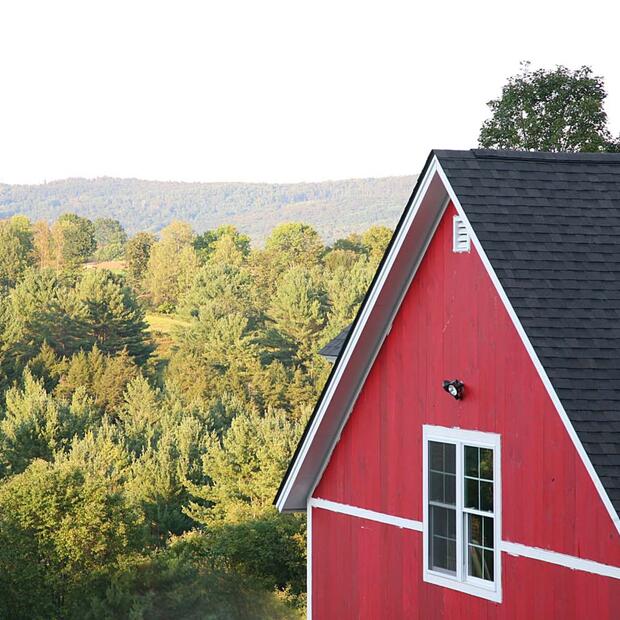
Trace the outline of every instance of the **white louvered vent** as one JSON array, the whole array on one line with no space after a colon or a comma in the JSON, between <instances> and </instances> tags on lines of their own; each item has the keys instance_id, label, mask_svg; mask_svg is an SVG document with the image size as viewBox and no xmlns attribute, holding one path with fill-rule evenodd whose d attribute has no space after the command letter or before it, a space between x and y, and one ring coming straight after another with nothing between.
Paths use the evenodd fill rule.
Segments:
<instances>
[{"instance_id":1,"label":"white louvered vent","mask_svg":"<svg viewBox=\"0 0 620 620\"><path fill-rule=\"evenodd\" d=\"M459 216L454 216L453 221L453 252L470 252L470 239L464 220Z\"/></svg>"}]
</instances>

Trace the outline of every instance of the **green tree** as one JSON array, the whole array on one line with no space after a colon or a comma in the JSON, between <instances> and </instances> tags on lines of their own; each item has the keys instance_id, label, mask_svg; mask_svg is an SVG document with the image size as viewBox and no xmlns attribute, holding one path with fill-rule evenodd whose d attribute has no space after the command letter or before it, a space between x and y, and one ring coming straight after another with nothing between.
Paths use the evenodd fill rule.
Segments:
<instances>
[{"instance_id":1,"label":"green tree","mask_svg":"<svg viewBox=\"0 0 620 620\"><path fill-rule=\"evenodd\" d=\"M233 225L224 225L212 230L208 230L194 238L193 245L198 254L199 258L203 262L207 260L215 250L217 242L224 237L228 237L238 252L247 257L250 252L250 237L240 233Z\"/></svg>"},{"instance_id":2,"label":"green tree","mask_svg":"<svg viewBox=\"0 0 620 620\"><path fill-rule=\"evenodd\" d=\"M94 256L95 260L113 260L123 256L124 248L127 241L127 235L123 227L119 221L108 217L94 219L93 223L94 227L94 233L97 249Z\"/></svg>"},{"instance_id":3,"label":"green tree","mask_svg":"<svg viewBox=\"0 0 620 620\"><path fill-rule=\"evenodd\" d=\"M143 307L138 302L132 289L126 286L122 277L107 270L87 270L78 281L75 291L79 305L79 317L82 324L84 335L90 346L96 345L104 353L118 353L124 350L139 364L144 364L149 358L154 349L148 330Z\"/></svg>"},{"instance_id":4,"label":"green tree","mask_svg":"<svg viewBox=\"0 0 620 620\"><path fill-rule=\"evenodd\" d=\"M156 241L154 235L144 232L140 232L131 238L127 243L125 247L125 260L128 282L137 292L143 292L143 282L145 277L152 248Z\"/></svg>"},{"instance_id":5,"label":"green tree","mask_svg":"<svg viewBox=\"0 0 620 620\"><path fill-rule=\"evenodd\" d=\"M361 236L361 240L368 253L371 262L376 268L381 260L393 235L393 231L389 228L385 226L370 226Z\"/></svg>"},{"instance_id":6,"label":"green tree","mask_svg":"<svg viewBox=\"0 0 620 620\"><path fill-rule=\"evenodd\" d=\"M140 512L129 505L118 488L110 488L105 479L88 475L72 463L51 464L40 460L34 462L22 473L0 486L0 616L14 619L83 617L83 609L97 592L105 593L105 584L118 568L123 558L142 547L143 527Z\"/></svg>"},{"instance_id":7,"label":"green tree","mask_svg":"<svg viewBox=\"0 0 620 620\"><path fill-rule=\"evenodd\" d=\"M72 213L67 213L60 216L52 228L52 233L63 261L63 266L70 268L74 268L82 264L92 255L96 248L95 234L95 230L93 222L86 218L84 218Z\"/></svg>"},{"instance_id":8,"label":"green tree","mask_svg":"<svg viewBox=\"0 0 620 620\"><path fill-rule=\"evenodd\" d=\"M33 242L33 232L29 220L22 216L14 216L10 219L0 221L0 287L13 287L28 268L34 265L36 259Z\"/></svg>"},{"instance_id":9,"label":"green tree","mask_svg":"<svg viewBox=\"0 0 620 620\"><path fill-rule=\"evenodd\" d=\"M124 350L115 355L106 355L95 345L90 352L80 351L64 362L64 367L60 372L60 378L53 394L64 399L71 399L79 390L84 390L93 403L93 407L101 413L116 415L116 411L123 403L125 390L130 382L139 375L135 362Z\"/></svg>"},{"instance_id":10,"label":"green tree","mask_svg":"<svg viewBox=\"0 0 620 620\"><path fill-rule=\"evenodd\" d=\"M522 63L521 73L510 78L503 88L501 97L487 102L493 116L482 124L479 139L480 146L488 148L578 152L617 151L620 147L620 139L614 139L607 126L607 116L603 106L606 95L603 78L594 76L590 67L584 66L574 70L559 66L552 70L539 69L532 72L529 63Z\"/></svg>"},{"instance_id":11,"label":"green tree","mask_svg":"<svg viewBox=\"0 0 620 620\"><path fill-rule=\"evenodd\" d=\"M151 298L152 303L163 311L171 311L176 305L182 286L190 281L198 267L198 260L192 244L194 238L194 234L190 226L183 222L175 221L161 231L161 240L154 245L149 258L145 282L145 286Z\"/></svg>"},{"instance_id":12,"label":"green tree","mask_svg":"<svg viewBox=\"0 0 620 620\"><path fill-rule=\"evenodd\" d=\"M47 460L52 460L54 453L67 448L74 436L82 435L88 428L92 420L91 410L80 401L84 389L80 388L81 392L73 403L58 403L45 391L42 382L35 380L27 370L23 382L23 388L13 387L7 391L5 409L0 418L0 473L5 476L21 472L35 459L40 458Z\"/></svg>"},{"instance_id":13,"label":"green tree","mask_svg":"<svg viewBox=\"0 0 620 620\"><path fill-rule=\"evenodd\" d=\"M271 302L268 314L275 331L275 342L280 341L279 346L285 359L290 355L287 361L306 365L316 352L319 336L326 323L327 300L321 280L316 271L310 270L302 264L292 267L281 276L277 283L276 290Z\"/></svg>"},{"instance_id":14,"label":"green tree","mask_svg":"<svg viewBox=\"0 0 620 620\"><path fill-rule=\"evenodd\" d=\"M195 520L209 526L219 523L233 523L273 513L273 499L303 429L305 420L297 422L290 420L283 411L269 410L262 416L254 407L234 418L229 429L220 437L211 433L203 459L203 472L212 483L203 486L193 485L191 491L197 501L191 502L188 512Z\"/></svg>"}]
</instances>

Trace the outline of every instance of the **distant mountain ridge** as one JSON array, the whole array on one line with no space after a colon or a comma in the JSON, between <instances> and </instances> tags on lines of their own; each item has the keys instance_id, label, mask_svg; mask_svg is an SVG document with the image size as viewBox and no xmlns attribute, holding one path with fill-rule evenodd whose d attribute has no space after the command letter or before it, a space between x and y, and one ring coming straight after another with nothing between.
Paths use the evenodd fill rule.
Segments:
<instances>
[{"instance_id":1,"label":"distant mountain ridge","mask_svg":"<svg viewBox=\"0 0 620 620\"><path fill-rule=\"evenodd\" d=\"M391 177L341 180L311 183L277 184L255 183L196 183L151 181L102 177L94 179L75 178L34 185L0 185L0 220L20 213L34 220L44 219L51 222L64 212L73 212L91 219L106 217L118 219L130 234L143 230L157 232L174 219L187 220L198 233L224 224L231 224L252 237L253 241L260 243L277 223L289 221L302 221L315 227L326 242L363 230L376 223L394 227L414 186L416 178L412 176Z\"/></svg>"}]
</instances>

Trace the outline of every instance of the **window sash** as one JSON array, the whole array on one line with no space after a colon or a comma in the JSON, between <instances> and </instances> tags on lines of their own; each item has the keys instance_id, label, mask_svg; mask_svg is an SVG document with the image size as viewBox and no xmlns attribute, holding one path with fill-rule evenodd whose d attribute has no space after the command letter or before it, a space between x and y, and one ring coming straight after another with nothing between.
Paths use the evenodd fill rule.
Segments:
<instances>
[{"instance_id":1,"label":"window sash","mask_svg":"<svg viewBox=\"0 0 620 620\"><path fill-rule=\"evenodd\" d=\"M425 572L443 579L439 585L447 585L454 581L454 588L466 591L469 586L473 587L472 594L477 594L479 590L489 591L489 594L479 593L484 597L501 600L501 553L499 548L500 520L497 512L501 510L499 490L501 484L500 457L498 436L474 431L462 431L458 429L444 429L448 432L428 433L425 426L424 439L424 459L426 483L425 504ZM430 442L436 442L455 445L456 454L456 505L445 504L430 499ZM447 571L433 567L433 560L431 555L432 537L432 506L455 510L456 514L456 571ZM471 574L469 570L469 552L470 546L468 524L469 514L484 519L490 519L493 526L492 547L482 544L472 543L484 557L485 550L493 567L493 580L484 579ZM492 511L465 507L465 481L466 477L465 446L478 448L478 461L477 482L492 482ZM492 450L492 481L490 477L488 461L483 476L480 449ZM484 435L493 437L491 441L486 441Z\"/></svg>"}]
</instances>

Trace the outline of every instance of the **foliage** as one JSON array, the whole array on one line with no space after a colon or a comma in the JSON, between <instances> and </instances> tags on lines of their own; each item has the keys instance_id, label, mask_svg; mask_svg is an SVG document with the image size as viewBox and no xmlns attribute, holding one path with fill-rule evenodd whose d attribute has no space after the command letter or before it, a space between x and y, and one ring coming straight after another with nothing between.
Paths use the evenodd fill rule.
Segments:
<instances>
[{"instance_id":1,"label":"foliage","mask_svg":"<svg viewBox=\"0 0 620 620\"><path fill-rule=\"evenodd\" d=\"M607 126L607 117L603 106L606 95L603 78L592 75L591 67L583 66L575 70L559 66L552 70L539 69L532 71L529 63L523 63L521 73L510 78L503 88L501 97L488 103L493 116L482 124L479 140L481 147L489 148L579 152L615 151L620 149L620 138L614 140Z\"/></svg>"},{"instance_id":2,"label":"foliage","mask_svg":"<svg viewBox=\"0 0 620 620\"><path fill-rule=\"evenodd\" d=\"M289 223L276 228L263 249L250 248L249 239L229 225L196 237L188 224L174 221L157 241L149 234L138 234L125 244L126 276L103 269L80 268L93 229L101 249L123 243L123 231L115 220L101 220L93 227L69 215L60 222L31 224L22 217L0 223L0 255L6 258L0 316L0 618L298 618L303 609L305 584L305 515L278 515L271 502L330 368L316 350L353 318L390 235L379 226L326 247L312 226ZM158 335L157 364L151 361L154 345L150 333Z\"/></svg>"},{"instance_id":3,"label":"foliage","mask_svg":"<svg viewBox=\"0 0 620 620\"><path fill-rule=\"evenodd\" d=\"M86 218L81 217L73 213L68 213L60 216L53 226L52 233L63 261L63 266L70 268L77 267L87 260L93 253L97 246L95 238L95 228L93 222Z\"/></svg>"},{"instance_id":4,"label":"foliage","mask_svg":"<svg viewBox=\"0 0 620 620\"><path fill-rule=\"evenodd\" d=\"M96 218L93 223L94 227L94 234L97 248L94 256L95 260L102 261L107 261L117 259L123 256L125 245L127 241L127 235L123 227L119 221L108 217Z\"/></svg>"},{"instance_id":5,"label":"foliage","mask_svg":"<svg viewBox=\"0 0 620 620\"><path fill-rule=\"evenodd\" d=\"M161 232L161 240L155 243L152 247L145 276L145 287L154 306L165 312L173 310L176 305L180 293L192 279L198 267L198 258L192 244L194 238L194 234L190 226L184 222L174 221Z\"/></svg>"},{"instance_id":6,"label":"foliage","mask_svg":"<svg viewBox=\"0 0 620 620\"><path fill-rule=\"evenodd\" d=\"M232 225L251 238L254 244L262 244L273 228L280 223L294 220L312 225L328 244L353 232L361 232L375 223L394 227L415 183L415 176L287 184L219 183L182 183L110 178L84 179L70 179L35 185L0 185L0 218L5 218L19 212L34 221L43 220L51 222L67 209L92 220L107 217L119 220L130 237L140 232L157 233L173 219L185 220L199 233L216 230L223 225Z\"/></svg>"},{"instance_id":7,"label":"foliage","mask_svg":"<svg viewBox=\"0 0 620 620\"><path fill-rule=\"evenodd\" d=\"M128 282L137 292L142 292L143 288L143 282L148 266L151 250L156 241L155 237L151 234L142 232L137 234L128 241L125 247L125 259Z\"/></svg>"},{"instance_id":8,"label":"foliage","mask_svg":"<svg viewBox=\"0 0 620 620\"><path fill-rule=\"evenodd\" d=\"M142 540L142 526L140 512L130 506L118 490L109 488L103 480L90 476L71 463L50 464L39 460L32 463L24 472L13 477L0 487L0 611L5 618L51 618L80 617L78 611L84 603L84 592L97 592L109 573L124 556L140 549Z\"/></svg>"},{"instance_id":9,"label":"foliage","mask_svg":"<svg viewBox=\"0 0 620 620\"><path fill-rule=\"evenodd\" d=\"M14 216L8 220L0 221L0 287L5 288L12 287L17 283L28 268L34 265L35 259L32 228L28 219L22 216Z\"/></svg>"}]
</instances>

